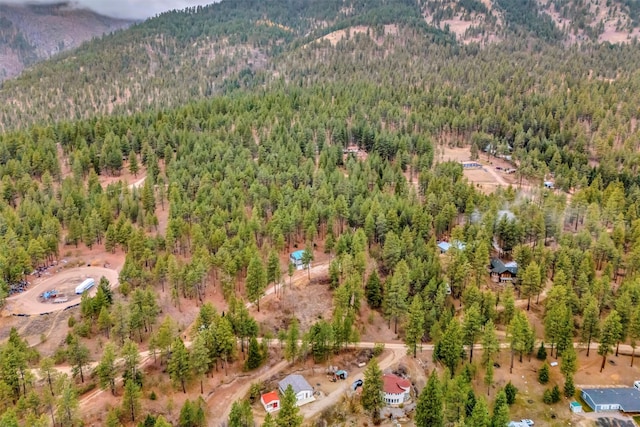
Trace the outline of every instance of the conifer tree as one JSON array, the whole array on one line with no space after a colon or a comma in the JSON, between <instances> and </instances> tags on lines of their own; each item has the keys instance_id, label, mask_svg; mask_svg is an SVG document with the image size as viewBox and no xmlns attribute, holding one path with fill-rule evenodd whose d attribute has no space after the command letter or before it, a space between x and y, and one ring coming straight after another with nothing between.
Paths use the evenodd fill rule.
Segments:
<instances>
[{"instance_id":1,"label":"conifer tree","mask_svg":"<svg viewBox=\"0 0 640 427\"><path fill-rule=\"evenodd\" d=\"M637 345L637 340L640 339L640 306L637 306L633 312L629 326L629 330L628 334L630 339L630 344L632 348L631 367L633 367L634 360L635 356L635 349Z\"/></svg>"},{"instance_id":2,"label":"conifer tree","mask_svg":"<svg viewBox=\"0 0 640 427\"><path fill-rule=\"evenodd\" d=\"M449 370L452 378L454 377L456 368L461 358L463 347L462 334L458 320L454 318L450 320L439 343L440 345L439 350L439 354L445 365Z\"/></svg>"},{"instance_id":3,"label":"conifer tree","mask_svg":"<svg viewBox=\"0 0 640 427\"><path fill-rule=\"evenodd\" d=\"M251 302L256 304L259 312L260 308L259 302L263 295L266 287L267 280L265 271L261 261L256 254L250 261L247 271L246 285L247 297Z\"/></svg>"},{"instance_id":4,"label":"conifer tree","mask_svg":"<svg viewBox=\"0 0 640 427\"><path fill-rule=\"evenodd\" d=\"M586 356L589 356L591 340L598 338L600 333L600 318L599 320L600 312L596 299L592 297L589 301L583 313L583 319L581 333L581 340L587 344L587 351Z\"/></svg>"},{"instance_id":5,"label":"conifer tree","mask_svg":"<svg viewBox=\"0 0 640 427\"><path fill-rule=\"evenodd\" d=\"M310 282L310 274L311 264L314 259L313 252L312 248L308 245L306 246L303 252L301 260L303 265L304 265L307 270L308 274L308 279Z\"/></svg>"},{"instance_id":6,"label":"conifer tree","mask_svg":"<svg viewBox=\"0 0 640 427\"><path fill-rule=\"evenodd\" d=\"M616 310L612 310L603 323L599 346L598 353L602 358L600 373L604 368L606 363L607 355L612 352L612 346L617 343L621 334L622 326L620 322L620 317Z\"/></svg>"},{"instance_id":7,"label":"conifer tree","mask_svg":"<svg viewBox=\"0 0 640 427\"><path fill-rule=\"evenodd\" d=\"M185 383L189 377L190 369L189 353L180 337L176 337L172 346L172 354L168 366L168 371L171 378L174 382L174 383L180 383L184 394L186 392Z\"/></svg>"},{"instance_id":8,"label":"conifer tree","mask_svg":"<svg viewBox=\"0 0 640 427\"><path fill-rule=\"evenodd\" d=\"M272 417L271 413L267 413L263 422L262 427L277 427L275 419Z\"/></svg>"},{"instance_id":9,"label":"conifer tree","mask_svg":"<svg viewBox=\"0 0 640 427\"><path fill-rule=\"evenodd\" d=\"M125 383L123 396L122 401L122 406L123 412L127 413L130 417L131 422L135 422L135 419L141 408L140 401L141 393L139 385L131 379L127 379Z\"/></svg>"},{"instance_id":10,"label":"conifer tree","mask_svg":"<svg viewBox=\"0 0 640 427\"><path fill-rule=\"evenodd\" d=\"M240 401L235 401L232 405L229 417L228 423L228 427L254 427L253 413L248 401L246 400L242 400Z\"/></svg>"},{"instance_id":11,"label":"conifer tree","mask_svg":"<svg viewBox=\"0 0 640 427\"><path fill-rule=\"evenodd\" d=\"M548 383L549 379L549 365L545 362L544 362L538 373L538 379L541 384L545 384Z\"/></svg>"},{"instance_id":12,"label":"conifer tree","mask_svg":"<svg viewBox=\"0 0 640 427\"><path fill-rule=\"evenodd\" d=\"M138 347L135 342L127 339L121 351L121 354L124 364L123 380L131 379L139 385L142 385L142 372L138 369L138 365L140 362L140 356Z\"/></svg>"},{"instance_id":13,"label":"conifer tree","mask_svg":"<svg viewBox=\"0 0 640 427\"><path fill-rule=\"evenodd\" d=\"M53 383L56 378L58 373L57 369L55 369L53 360L49 357L43 357L40 362L39 371L40 377L44 379L47 383L52 396L54 394Z\"/></svg>"},{"instance_id":14,"label":"conifer tree","mask_svg":"<svg viewBox=\"0 0 640 427\"><path fill-rule=\"evenodd\" d=\"M513 382L509 381L504 388L505 396L506 394L507 403L508 405L512 405L515 403L516 397L518 390L512 383Z\"/></svg>"},{"instance_id":15,"label":"conifer tree","mask_svg":"<svg viewBox=\"0 0 640 427\"><path fill-rule=\"evenodd\" d=\"M370 360L364 374L364 382L362 390L361 400L363 408L370 414L375 424L380 419L380 410L384 405L383 394L382 396L383 384L382 373L375 358Z\"/></svg>"},{"instance_id":16,"label":"conifer tree","mask_svg":"<svg viewBox=\"0 0 640 427\"><path fill-rule=\"evenodd\" d=\"M266 271L267 281L268 284L273 283L276 287L277 292L277 286L280 282L282 278L282 273L278 256L277 252L272 250L269 254Z\"/></svg>"},{"instance_id":17,"label":"conifer tree","mask_svg":"<svg viewBox=\"0 0 640 427\"><path fill-rule=\"evenodd\" d=\"M300 409L297 405L297 399L293 389L290 384L285 391L284 395L282 396L280 409L276 418L275 423L277 427L300 427L303 421L303 417L300 413Z\"/></svg>"},{"instance_id":18,"label":"conifer tree","mask_svg":"<svg viewBox=\"0 0 640 427\"><path fill-rule=\"evenodd\" d=\"M298 353L299 328L297 319L293 319L289 327L286 338L285 349L285 357L288 361L292 363L297 358Z\"/></svg>"},{"instance_id":19,"label":"conifer tree","mask_svg":"<svg viewBox=\"0 0 640 427\"><path fill-rule=\"evenodd\" d=\"M487 387L487 394L489 397L490 393L491 387L493 385L494 375L494 369L493 362L486 364L485 368L484 383Z\"/></svg>"},{"instance_id":20,"label":"conifer tree","mask_svg":"<svg viewBox=\"0 0 640 427\"><path fill-rule=\"evenodd\" d=\"M245 364L246 370L252 370L258 368L262 363L263 359L261 350L257 340L254 336L250 340L249 344L247 360Z\"/></svg>"},{"instance_id":21,"label":"conifer tree","mask_svg":"<svg viewBox=\"0 0 640 427\"><path fill-rule=\"evenodd\" d=\"M483 349L482 358L482 363L485 365L489 364L493 365L494 357L500 350L500 345L497 338L494 324L492 320L489 320L485 325L485 326L482 338L482 345Z\"/></svg>"},{"instance_id":22,"label":"conifer tree","mask_svg":"<svg viewBox=\"0 0 640 427\"><path fill-rule=\"evenodd\" d=\"M67 354L72 367L74 377L79 374L82 382L84 383L84 368L88 365L90 356L89 349L85 345L80 342L78 337L72 336L71 342L68 347Z\"/></svg>"},{"instance_id":23,"label":"conifer tree","mask_svg":"<svg viewBox=\"0 0 640 427\"><path fill-rule=\"evenodd\" d=\"M375 270L374 270L369 277L367 281L365 289L366 297L368 304L370 308L374 309L381 308L383 299L382 292L382 287L379 276Z\"/></svg>"},{"instance_id":24,"label":"conifer tree","mask_svg":"<svg viewBox=\"0 0 640 427\"><path fill-rule=\"evenodd\" d=\"M112 395L116 394L115 384L116 374L115 368L116 354L116 349L114 344L109 342L105 346L101 360L96 368L101 388L103 389L110 388Z\"/></svg>"},{"instance_id":25,"label":"conifer tree","mask_svg":"<svg viewBox=\"0 0 640 427\"><path fill-rule=\"evenodd\" d=\"M504 390L500 390L497 395L495 400L491 424L492 427L503 427L507 425L509 421L509 409L506 397Z\"/></svg>"},{"instance_id":26,"label":"conifer tree","mask_svg":"<svg viewBox=\"0 0 640 427\"><path fill-rule=\"evenodd\" d=\"M430 376L426 385L419 396L416 408L415 423L419 426L425 426L442 427L444 426L443 403L442 390L435 370Z\"/></svg>"},{"instance_id":27,"label":"conifer tree","mask_svg":"<svg viewBox=\"0 0 640 427\"><path fill-rule=\"evenodd\" d=\"M210 370L211 362L205 336L205 332L200 331L195 337L192 344L190 356L190 364L196 376L200 381L201 390L201 394L203 394L203 376Z\"/></svg>"},{"instance_id":28,"label":"conifer tree","mask_svg":"<svg viewBox=\"0 0 640 427\"><path fill-rule=\"evenodd\" d=\"M466 419L465 425L469 427L491 427L491 417L489 413L489 409L485 398L481 396L477 400L471 415L467 421Z\"/></svg>"},{"instance_id":29,"label":"conifer tree","mask_svg":"<svg viewBox=\"0 0 640 427\"><path fill-rule=\"evenodd\" d=\"M128 158L129 162L129 170L137 179L137 174L139 171L139 165L137 157L134 151L132 150L129 154Z\"/></svg>"},{"instance_id":30,"label":"conifer tree","mask_svg":"<svg viewBox=\"0 0 640 427\"><path fill-rule=\"evenodd\" d=\"M404 280L408 278L408 268L405 262L401 260L396 271L391 277L387 279L384 295L384 299L385 315L388 317L389 321L394 320L394 332L397 333L398 320L406 314L408 290L407 282L406 284Z\"/></svg>"},{"instance_id":31,"label":"conifer tree","mask_svg":"<svg viewBox=\"0 0 640 427\"><path fill-rule=\"evenodd\" d=\"M482 319L479 306L475 303L465 310L464 319L462 327L463 339L464 344L468 346L470 355L469 359L469 363L472 363L473 355L473 348L480 334L482 326Z\"/></svg>"},{"instance_id":32,"label":"conifer tree","mask_svg":"<svg viewBox=\"0 0 640 427\"><path fill-rule=\"evenodd\" d=\"M77 392L74 386L67 376L65 375L61 377L59 386L57 406L57 419L62 425L71 426L75 424L77 420L77 411L79 407L79 402Z\"/></svg>"},{"instance_id":33,"label":"conifer tree","mask_svg":"<svg viewBox=\"0 0 640 427\"><path fill-rule=\"evenodd\" d=\"M413 299L410 307L405 332L405 342L408 348L408 352L415 358L417 354L417 349L418 345L421 341L424 334L424 327L425 319L422 299L419 294L416 294Z\"/></svg>"}]
</instances>

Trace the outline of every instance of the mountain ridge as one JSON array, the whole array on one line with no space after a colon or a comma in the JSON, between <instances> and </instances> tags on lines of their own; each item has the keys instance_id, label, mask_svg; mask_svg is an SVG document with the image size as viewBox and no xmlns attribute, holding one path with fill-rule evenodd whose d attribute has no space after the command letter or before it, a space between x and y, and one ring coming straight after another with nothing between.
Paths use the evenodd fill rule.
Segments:
<instances>
[{"instance_id":1,"label":"mountain ridge","mask_svg":"<svg viewBox=\"0 0 640 427\"><path fill-rule=\"evenodd\" d=\"M66 2L51 4L33 4L21 5L10 3L0 3L0 81L18 76L27 67L62 52L76 48L84 42L111 32L129 27L135 21L131 20L116 19L101 15L87 9L78 8Z\"/></svg>"},{"instance_id":2,"label":"mountain ridge","mask_svg":"<svg viewBox=\"0 0 640 427\"><path fill-rule=\"evenodd\" d=\"M579 31L571 32L572 25L564 23L562 29L536 0L529 0L522 5L516 0L467 0L454 4L437 0L324 0L320 1L280 0L267 4L254 0L240 0L165 12L153 18L84 45L31 68L18 78L5 81L0 88L0 130L50 120L70 120L108 114L130 114L145 108L170 107L242 88L260 88L281 78L289 79L307 67L324 66L321 55L333 55L322 47L325 42L340 50L339 42L347 43L367 37L377 44L381 55L405 51L408 43L417 44L427 51L433 45L441 45L448 55L464 48L470 53L496 45L513 53L543 48L566 50L565 56L579 51L590 52L581 60L592 62L588 55L598 55L599 37L581 37ZM616 74L611 65L604 69L596 63L594 77L608 79ZM637 16L629 9L629 21L619 28L637 32ZM475 21L464 31L452 29L450 24L454 19ZM300 51L312 45L316 58L306 65ZM577 9L561 9L566 17ZM625 51L624 42L616 51ZM617 5L626 0L611 1Z\"/></svg>"}]
</instances>

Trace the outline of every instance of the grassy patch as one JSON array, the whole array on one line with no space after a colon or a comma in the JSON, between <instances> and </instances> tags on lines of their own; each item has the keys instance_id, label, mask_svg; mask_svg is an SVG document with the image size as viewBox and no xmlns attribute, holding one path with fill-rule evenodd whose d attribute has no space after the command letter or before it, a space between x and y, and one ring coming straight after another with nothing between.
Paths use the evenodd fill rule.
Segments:
<instances>
[{"instance_id":1,"label":"grassy patch","mask_svg":"<svg viewBox=\"0 0 640 427\"><path fill-rule=\"evenodd\" d=\"M576 397L575 395L575 400L579 402L582 406L583 412L593 412L593 410L584 400L581 396L581 392L579 389L576 394L578 395Z\"/></svg>"},{"instance_id":2,"label":"grassy patch","mask_svg":"<svg viewBox=\"0 0 640 427\"><path fill-rule=\"evenodd\" d=\"M634 416L632 417L634 421L637 425L640 425L640 416Z\"/></svg>"}]
</instances>

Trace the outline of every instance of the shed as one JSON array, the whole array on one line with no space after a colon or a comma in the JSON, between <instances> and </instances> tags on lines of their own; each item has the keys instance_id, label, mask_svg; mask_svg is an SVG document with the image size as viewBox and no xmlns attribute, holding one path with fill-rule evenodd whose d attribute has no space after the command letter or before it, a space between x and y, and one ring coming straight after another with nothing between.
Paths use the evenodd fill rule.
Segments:
<instances>
[{"instance_id":1,"label":"shed","mask_svg":"<svg viewBox=\"0 0 640 427\"><path fill-rule=\"evenodd\" d=\"M570 410L574 413L582 413L583 411L582 405L578 402L577 401L573 401L571 402L570 403Z\"/></svg>"},{"instance_id":2,"label":"shed","mask_svg":"<svg viewBox=\"0 0 640 427\"><path fill-rule=\"evenodd\" d=\"M280 409L280 401L278 393L276 390L261 395L261 402L263 406L268 413L274 412Z\"/></svg>"},{"instance_id":3,"label":"shed","mask_svg":"<svg viewBox=\"0 0 640 427\"><path fill-rule=\"evenodd\" d=\"M628 413L640 413L640 390L630 387L623 388L600 388L582 389L581 396L586 403L596 412L617 411Z\"/></svg>"}]
</instances>

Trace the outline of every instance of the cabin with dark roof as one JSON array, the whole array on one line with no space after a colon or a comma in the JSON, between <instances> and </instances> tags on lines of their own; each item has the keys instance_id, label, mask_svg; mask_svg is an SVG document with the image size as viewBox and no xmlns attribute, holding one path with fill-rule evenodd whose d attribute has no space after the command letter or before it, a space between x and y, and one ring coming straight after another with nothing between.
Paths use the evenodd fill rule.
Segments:
<instances>
[{"instance_id":1,"label":"cabin with dark roof","mask_svg":"<svg viewBox=\"0 0 640 427\"><path fill-rule=\"evenodd\" d=\"M515 282L517 278L518 269L518 265L515 261L511 261L506 263L501 260L497 258L491 259L490 272L491 278L493 282L498 283Z\"/></svg>"}]
</instances>

